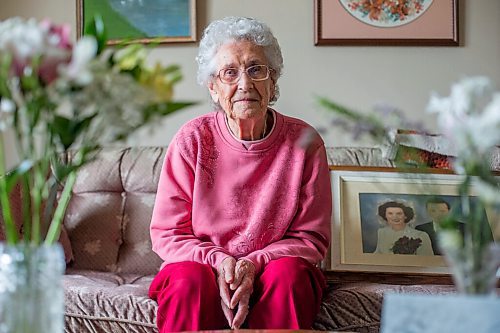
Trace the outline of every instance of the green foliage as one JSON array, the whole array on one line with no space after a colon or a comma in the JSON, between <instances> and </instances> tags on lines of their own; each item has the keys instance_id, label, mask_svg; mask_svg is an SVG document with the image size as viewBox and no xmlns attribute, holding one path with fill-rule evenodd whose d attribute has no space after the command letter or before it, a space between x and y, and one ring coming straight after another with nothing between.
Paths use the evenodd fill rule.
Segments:
<instances>
[{"instance_id":1,"label":"green foliage","mask_svg":"<svg viewBox=\"0 0 500 333\"><path fill-rule=\"evenodd\" d=\"M15 188L20 188L22 197L22 215L24 230L24 241L38 245L43 241L49 245L58 239L64 213L69 202L77 171L93 159L100 147L125 139L136 130L158 122L161 118L195 104L194 102L173 102L173 87L183 78L178 65L147 67L145 60L147 54L143 45L129 45L106 50L106 31L102 19L97 15L88 24L85 31L86 38L79 41L78 48L65 44L68 37L60 26L39 27L39 33L43 38L34 43L31 53L18 59L17 44L10 34L0 34L0 42L11 43L0 52L0 131L9 129L14 133L17 152L22 162L9 171L5 167L5 144L1 132L0 153L0 202L8 243L13 244L20 240L13 218L9 196ZM33 32L33 21L25 21L18 18L6 23L2 28ZM63 189L57 201L57 190ZM44 235L44 226L48 226L48 231ZM49 41L60 40L58 45Z\"/></svg>"},{"instance_id":2,"label":"green foliage","mask_svg":"<svg viewBox=\"0 0 500 333\"><path fill-rule=\"evenodd\" d=\"M97 54L100 54L106 47L107 39L107 35L105 26L102 18L100 15L96 14L90 22L86 26L84 30L84 35L91 36L95 38L97 42Z\"/></svg>"}]
</instances>

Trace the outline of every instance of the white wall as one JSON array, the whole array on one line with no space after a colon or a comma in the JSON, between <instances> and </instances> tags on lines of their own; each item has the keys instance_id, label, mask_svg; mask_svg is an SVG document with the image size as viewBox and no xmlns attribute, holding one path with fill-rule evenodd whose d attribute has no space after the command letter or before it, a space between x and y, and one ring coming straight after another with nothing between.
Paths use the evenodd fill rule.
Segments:
<instances>
[{"instance_id":1,"label":"white wall","mask_svg":"<svg viewBox=\"0 0 500 333\"><path fill-rule=\"evenodd\" d=\"M198 31L202 30L209 21L229 15L238 15L255 17L269 24L281 44L285 62L285 70L280 82L281 96L275 107L283 113L301 118L314 125L324 125L329 116L315 105L314 95L325 96L357 109L369 111L376 102L386 102L402 109L411 119L427 121L430 128L434 128L434 122L424 112L431 90L447 95L451 82L467 75L487 75L495 81L496 86L500 89L500 0L461 0L460 19L462 47L354 47L314 46L313 25L313 1L295 0L198 0ZM137 135L131 145L167 145L181 124L195 116L209 111L208 96L204 88L197 86L195 79L196 67L194 60L197 52L197 43L159 46L151 55L151 60L159 60L166 64L174 63L181 64L185 78L176 91L176 98L201 101L200 105L167 118L152 134L148 132ZM48 17L59 23L68 22L76 29L76 1L66 0L0 0L0 19L15 16L44 18ZM337 132L323 135L328 146L359 145L364 143L354 143L349 136Z\"/></svg>"}]
</instances>

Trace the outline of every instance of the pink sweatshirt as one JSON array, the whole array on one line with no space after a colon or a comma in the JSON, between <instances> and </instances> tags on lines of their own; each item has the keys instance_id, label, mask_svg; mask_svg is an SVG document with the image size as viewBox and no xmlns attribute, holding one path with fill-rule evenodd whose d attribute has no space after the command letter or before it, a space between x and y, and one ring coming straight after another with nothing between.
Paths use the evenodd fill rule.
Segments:
<instances>
[{"instance_id":1,"label":"pink sweatshirt","mask_svg":"<svg viewBox=\"0 0 500 333\"><path fill-rule=\"evenodd\" d=\"M228 131L223 112L213 112L190 121L179 130L168 148L162 169L150 228L153 249L164 261L164 265L175 262L192 261L208 264L215 268L228 256L253 262L258 273L270 261L286 256L302 257L315 264L325 256L330 241L331 191L325 147L323 141L314 129L304 122L275 112L275 123L273 131L264 139L245 147ZM301 134L305 131L312 133L312 140L306 149L300 146Z\"/></svg>"}]
</instances>

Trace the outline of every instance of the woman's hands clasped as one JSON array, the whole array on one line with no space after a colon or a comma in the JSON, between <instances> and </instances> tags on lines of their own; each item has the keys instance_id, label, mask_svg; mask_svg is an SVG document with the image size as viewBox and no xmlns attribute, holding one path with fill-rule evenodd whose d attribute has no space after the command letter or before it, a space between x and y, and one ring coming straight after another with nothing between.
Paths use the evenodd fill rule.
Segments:
<instances>
[{"instance_id":1,"label":"woman's hands clasped","mask_svg":"<svg viewBox=\"0 0 500 333\"><path fill-rule=\"evenodd\" d=\"M248 260L236 260L232 257L228 257L220 263L218 270L218 282L221 299L221 305L225 316L229 324L232 329L238 329L244 322L249 312L249 303L251 295L253 291L253 287L255 276L255 266ZM237 309L236 313L232 310Z\"/></svg>"}]
</instances>

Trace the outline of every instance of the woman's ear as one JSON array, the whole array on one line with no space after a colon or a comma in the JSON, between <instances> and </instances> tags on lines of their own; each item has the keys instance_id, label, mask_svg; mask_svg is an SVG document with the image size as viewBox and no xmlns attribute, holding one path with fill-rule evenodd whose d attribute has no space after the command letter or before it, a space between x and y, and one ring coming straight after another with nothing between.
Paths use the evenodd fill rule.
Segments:
<instances>
[{"instance_id":1,"label":"woman's ear","mask_svg":"<svg viewBox=\"0 0 500 333\"><path fill-rule=\"evenodd\" d=\"M219 101L218 91L217 90L215 86L214 81L213 83L212 81L208 83L207 86L208 89L212 99L214 103L218 103Z\"/></svg>"},{"instance_id":2,"label":"woman's ear","mask_svg":"<svg viewBox=\"0 0 500 333\"><path fill-rule=\"evenodd\" d=\"M269 98L270 98L268 103L270 103L275 99L276 95L276 82L272 76L271 77L271 83L269 89L270 89L270 93Z\"/></svg>"}]
</instances>

